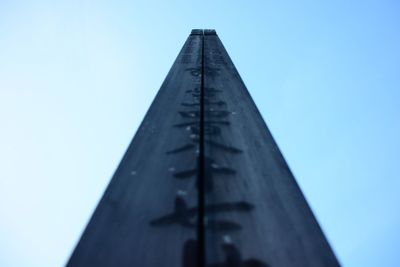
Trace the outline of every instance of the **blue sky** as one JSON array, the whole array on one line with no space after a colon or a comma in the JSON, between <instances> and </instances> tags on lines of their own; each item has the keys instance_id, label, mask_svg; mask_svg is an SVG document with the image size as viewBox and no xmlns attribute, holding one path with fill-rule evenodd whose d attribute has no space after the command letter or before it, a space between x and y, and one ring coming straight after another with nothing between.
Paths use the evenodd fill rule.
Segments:
<instances>
[{"instance_id":1,"label":"blue sky","mask_svg":"<svg viewBox=\"0 0 400 267\"><path fill-rule=\"evenodd\" d=\"M233 60L282 151L339 259L344 266L399 266L400 218L399 170L400 130L400 4L396 0L332 1L154 1L76 1L35 1L1 0L0 5L0 124L0 266L62 266L66 261L150 104L189 33L192 28L215 28Z\"/></svg>"}]
</instances>

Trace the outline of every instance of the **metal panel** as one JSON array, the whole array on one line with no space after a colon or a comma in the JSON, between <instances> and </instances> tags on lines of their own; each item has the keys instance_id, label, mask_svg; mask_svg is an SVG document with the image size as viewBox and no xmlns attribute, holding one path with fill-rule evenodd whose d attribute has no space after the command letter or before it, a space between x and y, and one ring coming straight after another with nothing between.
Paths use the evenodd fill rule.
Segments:
<instances>
[{"instance_id":1,"label":"metal panel","mask_svg":"<svg viewBox=\"0 0 400 267\"><path fill-rule=\"evenodd\" d=\"M206 251L207 263L211 266L302 266L306 267L319 266L339 266L333 253L270 133L232 62L217 35L205 35L205 73L204 90L205 106L204 110L205 120L211 122L205 126L206 185L208 189L206 196L206 207L225 206L216 212L206 212L206 221L210 223L206 232Z\"/></svg>"},{"instance_id":2,"label":"metal panel","mask_svg":"<svg viewBox=\"0 0 400 267\"><path fill-rule=\"evenodd\" d=\"M198 197L194 179L189 179L193 171L197 169L198 131L199 120L196 115L201 108L193 103L199 94L196 88L200 88L201 66L201 48L202 36L194 32L189 37L164 82L127 151L69 261L67 266L181 266L183 259L182 253L186 241L196 238L197 224L197 211L191 208L197 206ZM192 253L192 259L196 255Z\"/></svg>"}]
</instances>

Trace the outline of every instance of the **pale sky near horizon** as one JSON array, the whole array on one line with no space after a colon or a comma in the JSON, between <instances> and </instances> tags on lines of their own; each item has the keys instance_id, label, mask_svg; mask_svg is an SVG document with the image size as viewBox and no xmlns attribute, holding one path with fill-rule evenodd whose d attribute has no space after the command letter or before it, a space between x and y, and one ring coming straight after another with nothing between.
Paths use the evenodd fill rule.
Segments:
<instances>
[{"instance_id":1,"label":"pale sky near horizon","mask_svg":"<svg viewBox=\"0 0 400 267\"><path fill-rule=\"evenodd\" d=\"M155 1L100 1L0 0L0 267L47 267L64 265L163 80L192 28L215 28L270 129L341 263L347 267L399 266L400 220L399 168L400 164L400 3L394 0L282 1Z\"/></svg>"}]
</instances>

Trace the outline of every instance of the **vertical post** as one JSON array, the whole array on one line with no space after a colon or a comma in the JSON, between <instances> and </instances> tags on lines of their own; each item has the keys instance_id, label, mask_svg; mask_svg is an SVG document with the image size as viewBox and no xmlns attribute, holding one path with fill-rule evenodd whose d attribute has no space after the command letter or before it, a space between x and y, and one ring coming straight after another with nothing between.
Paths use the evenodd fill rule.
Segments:
<instances>
[{"instance_id":1,"label":"vertical post","mask_svg":"<svg viewBox=\"0 0 400 267\"><path fill-rule=\"evenodd\" d=\"M121 162L67 264L70 267L136 266L147 267L170 266L193 267L256 267L277 266L298 267L340 266L333 253L285 161L230 58L214 30L193 30L173 65Z\"/></svg>"}]
</instances>

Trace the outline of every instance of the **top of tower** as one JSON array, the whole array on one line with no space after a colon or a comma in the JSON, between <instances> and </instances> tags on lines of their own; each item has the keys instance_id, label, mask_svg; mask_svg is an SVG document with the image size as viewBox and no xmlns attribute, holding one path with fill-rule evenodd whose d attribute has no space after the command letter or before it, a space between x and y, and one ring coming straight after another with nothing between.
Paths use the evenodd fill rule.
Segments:
<instances>
[{"instance_id":1,"label":"top of tower","mask_svg":"<svg viewBox=\"0 0 400 267\"><path fill-rule=\"evenodd\" d=\"M191 35L217 35L215 29L194 29L191 31Z\"/></svg>"}]
</instances>

